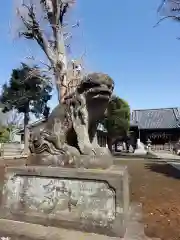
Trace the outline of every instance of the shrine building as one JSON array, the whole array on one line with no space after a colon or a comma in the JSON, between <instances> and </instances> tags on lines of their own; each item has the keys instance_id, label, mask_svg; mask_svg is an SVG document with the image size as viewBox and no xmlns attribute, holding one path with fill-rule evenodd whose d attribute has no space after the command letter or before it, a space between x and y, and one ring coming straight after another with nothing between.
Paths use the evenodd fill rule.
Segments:
<instances>
[{"instance_id":1,"label":"shrine building","mask_svg":"<svg viewBox=\"0 0 180 240\"><path fill-rule=\"evenodd\" d=\"M167 108L151 109L147 109L133 110L131 116L130 129L131 135L135 137L140 139L144 144L146 144L148 139L150 139L153 147L157 149L160 145L163 148L165 145L171 147L174 143L178 141L180 137L180 108L175 107L177 108Z\"/></svg>"}]
</instances>

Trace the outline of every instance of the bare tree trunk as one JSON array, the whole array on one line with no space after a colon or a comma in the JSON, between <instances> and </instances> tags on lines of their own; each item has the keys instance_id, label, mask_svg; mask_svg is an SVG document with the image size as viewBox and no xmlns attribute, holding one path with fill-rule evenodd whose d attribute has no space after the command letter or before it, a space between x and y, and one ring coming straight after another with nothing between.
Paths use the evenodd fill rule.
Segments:
<instances>
[{"instance_id":1,"label":"bare tree trunk","mask_svg":"<svg viewBox=\"0 0 180 240\"><path fill-rule=\"evenodd\" d=\"M62 78L60 74L60 73L55 71L55 78L57 93L58 95L58 99L59 103L62 103L64 99L64 97L66 94L66 89L63 85L62 87Z\"/></svg>"},{"instance_id":2,"label":"bare tree trunk","mask_svg":"<svg viewBox=\"0 0 180 240\"><path fill-rule=\"evenodd\" d=\"M56 86L58 95L58 98L59 102L63 102L66 95L68 91L67 70L67 61L65 53L64 56L58 56L58 58L63 58L63 61L62 59L60 65L63 64L63 66L62 67L58 67L58 63L56 64L56 68L54 69L55 75Z\"/></svg>"},{"instance_id":3,"label":"bare tree trunk","mask_svg":"<svg viewBox=\"0 0 180 240\"><path fill-rule=\"evenodd\" d=\"M108 147L111 153L112 151L112 138L108 137L107 141Z\"/></svg>"},{"instance_id":4,"label":"bare tree trunk","mask_svg":"<svg viewBox=\"0 0 180 240\"><path fill-rule=\"evenodd\" d=\"M24 114L24 149L23 154L28 154L29 150L29 134L30 136L29 131L28 125L29 119L29 113L27 110Z\"/></svg>"},{"instance_id":5,"label":"bare tree trunk","mask_svg":"<svg viewBox=\"0 0 180 240\"><path fill-rule=\"evenodd\" d=\"M56 81L56 85L58 88L58 94L59 102L63 102L68 90L67 73L67 58L65 45L63 33L62 27L61 26L61 30L56 28L55 31L56 31L55 35L56 43L57 43L56 48L56 55L57 59L56 70L57 77ZM58 66L60 63L61 67Z\"/></svg>"},{"instance_id":6,"label":"bare tree trunk","mask_svg":"<svg viewBox=\"0 0 180 240\"><path fill-rule=\"evenodd\" d=\"M118 151L117 146L118 142L115 142L115 152L117 152Z\"/></svg>"},{"instance_id":7,"label":"bare tree trunk","mask_svg":"<svg viewBox=\"0 0 180 240\"><path fill-rule=\"evenodd\" d=\"M17 12L20 18L25 29L24 31L20 32L20 36L22 36L28 39L32 39L36 41L47 57L50 62L50 68L48 69L53 69L55 78L58 95L59 102L63 102L66 95L69 90L69 79L67 72L68 68L66 48L65 42L71 37L71 34L67 33L66 27L69 23L64 23L64 18L69 8L71 8L76 1L70 0L65 1L53 0L38 0L42 7L42 19L46 19L49 23L48 28L52 30L51 32L51 36L46 36L43 23L39 21L38 16L37 9L31 0L28 4L20 4L20 7L18 7ZM28 14L24 14L25 11Z\"/></svg>"}]
</instances>

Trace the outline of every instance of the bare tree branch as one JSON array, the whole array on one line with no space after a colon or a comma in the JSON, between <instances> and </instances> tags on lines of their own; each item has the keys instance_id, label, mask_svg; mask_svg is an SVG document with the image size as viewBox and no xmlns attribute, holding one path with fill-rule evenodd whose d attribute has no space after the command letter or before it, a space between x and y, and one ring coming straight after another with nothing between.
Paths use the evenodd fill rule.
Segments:
<instances>
[{"instance_id":1,"label":"bare tree branch","mask_svg":"<svg viewBox=\"0 0 180 240\"><path fill-rule=\"evenodd\" d=\"M167 7L169 13L172 13L165 16L163 17L153 26L156 27L163 21L170 18L176 21L180 21L180 16L176 14L180 14L180 1L172 0L163 0L161 4L158 9L158 14L162 9L163 7Z\"/></svg>"},{"instance_id":2,"label":"bare tree branch","mask_svg":"<svg viewBox=\"0 0 180 240\"><path fill-rule=\"evenodd\" d=\"M46 67L46 71L52 71L54 76L56 85L59 95L59 100L62 101L69 90L68 89L72 82L75 82L75 77L77 82L79 82L81 78L78 74L83 74L77 69L72 71L68 69L68 63L66 51L66 41L72 38L72 34L64 32L64 28L68 25L65 21L65 18L69 9L70 9L75 2L75 0L26 0L26 5L25 3L21 4L21 9L22 7L26 14L22 14L22 11L18 7L18 14L24 27L25 27L25 31L20 31L20 36L23 36L27 39L31 39L36 41L43 51L47 57L50 63L50 66L41 61L40 62ZM46 25L43 28L42 24L37 15L35 4L39 4L40 8L43 14L42 20L46 21ZM78 20L77 23L71 26L71 28L78 27L80 22ZM49 38L45 32L48 28Z\"/></svg>"},{"instance_id":3,"label":"bare tree branch","mask_svg":"<svg viewBox=\"0 0 180 240\"><path fill-rule=\"evenodd\" d=\"M19 9L17 9L19 15L23 23L27 30L27 31L22 32L21 31L20 36L23 36L28 39L35 39L39 45L45 53L48 58L51 62L53 62L54 56L52 49L51 49L48 41L43 33L43 30L40 29L40 26L36 19L35 10L34 12L34 7L32 4L30 7L24 4L22 6L28 10L28 16L29 20L26 20L25 17L22 16Z\"/></svg>"},{"instance_id":4,"label":"bare tree branch","mask_svg":"<svg viewBox=\"0 0 180 240\"><path fill-rule=\"evenodd\" d=\"M23 122L23 114L18 113L14 108L11 112L9 112L8 118L6 123L8 127L9 126L18 128L22 126Z\"/></svg>"},{"instance_id":5,"label":"bare tree branch","mask_svg":"<svg viewBox=\"0 0 180 240\"><path fill-rule=\"evenodd\" d=\"M153 27L155 28L156 27L163 21L169 18L175 18L175 16L168 16L161 18Z\"/></svg>"}]
</instances>

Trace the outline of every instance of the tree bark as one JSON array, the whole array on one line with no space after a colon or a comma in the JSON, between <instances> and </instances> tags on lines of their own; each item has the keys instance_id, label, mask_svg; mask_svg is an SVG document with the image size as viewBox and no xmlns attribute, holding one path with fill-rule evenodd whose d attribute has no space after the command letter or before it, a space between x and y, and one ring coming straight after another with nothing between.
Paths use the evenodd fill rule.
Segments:
<instances>
[{"instance_id":1,"label":"tree bark","mask_svg":"<svg viewBox=\"0 0 180 240\"><path fill-rule=\"evenodd\" d=\"M118 143L116 141L115 146L115 152L117 152L118 151L117 146Z\"/></svg>"},{"instance_id":2,"label":"tree bark","mask_svg":"<svg viewBox=\"0 0 180 240\"><path fill-rule=\"evenodd\" d=\"M57 70L56 74L58 74L57 77L56 82L58 88L59 86L58 92L59 102L63 102L66 95L68 91L68 84L67 73L68 69L67 64L67 58L65 46L63 34L63 30L62 32L58 31L56 35L57 46L56 49L56 53L58 61L57 64L60 63L62 66L61 72L58 72L59 67L57 66Z\"/></svg>"},{"instance_id":3,"label":"tree bark","mask_svg":"<svg viewBox=\"0 0 180 240\"><path fill-rule=\"evenodd\" d=\"M28 154L29 152L29 134L30 136L28 124L29 122L29 112L27 109L26 112L24 114L24 149L23 154Z\"/></svg>"},{"instance_id":4,"label":"tree bark","mask_svg":"<svg viewBox=\"0 0 180 240\"><path fill-rule=\"evenodd\" d=\"M112 138L108 137L107 141L108 147L111 153L112 151Z\"/></svg>"},{"instance_id":5,"label":"tree bark","mask_svg":"<svg viewBox=\"0 0 180 240\"><path fill-rule=\"evenodd\" d=\"M57 65L54 71L55 76L56 88L57 90L59 103L62 103L63 102L68 90L67 75L67 64L66 62L62 64L64 65L62 70L60 71L59 72L59 68Z\"/></svg>"}]
</instances>

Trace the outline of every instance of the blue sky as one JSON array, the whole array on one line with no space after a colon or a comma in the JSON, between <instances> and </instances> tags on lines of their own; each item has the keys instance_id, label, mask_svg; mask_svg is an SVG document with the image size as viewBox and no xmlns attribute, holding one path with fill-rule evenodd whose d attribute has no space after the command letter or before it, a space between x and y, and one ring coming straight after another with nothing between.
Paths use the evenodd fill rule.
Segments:
<instances>
[{"instance_id":1,"label":"blue sky","mask_svg":"<svg viewBox=\"0 0 180 240\"><path fill-rule=\"evenodd\" d=\"M99 0L77 0L77 5L74 10L74 16L81 20L81 28L75 32L73 38L73 44L76 54L82 51L86 47L86 56L85 61L87 69L91 71L101 71L109 74L115 80L115 93L128 101L132 109L168 107L180 106L180 42L175 38L180 37L180 25L171 21L165 21L155 28L153 27L159 18L157 14L157 8L161 0L141 1L125 1L113 0L109 1ZM12 19L13 4L13 0L6 0L3 7L0 11L1 32L0 45L0 51L1 55L0 62L0 85L9 79L12 68L17 67L25 57L29 48L33 54L42 55L35 44L31 44L26 41L14 40L11 32L9 23ZM51 105L56 105L56 99L54 96Z\"/></svg>"}]
</instances>

